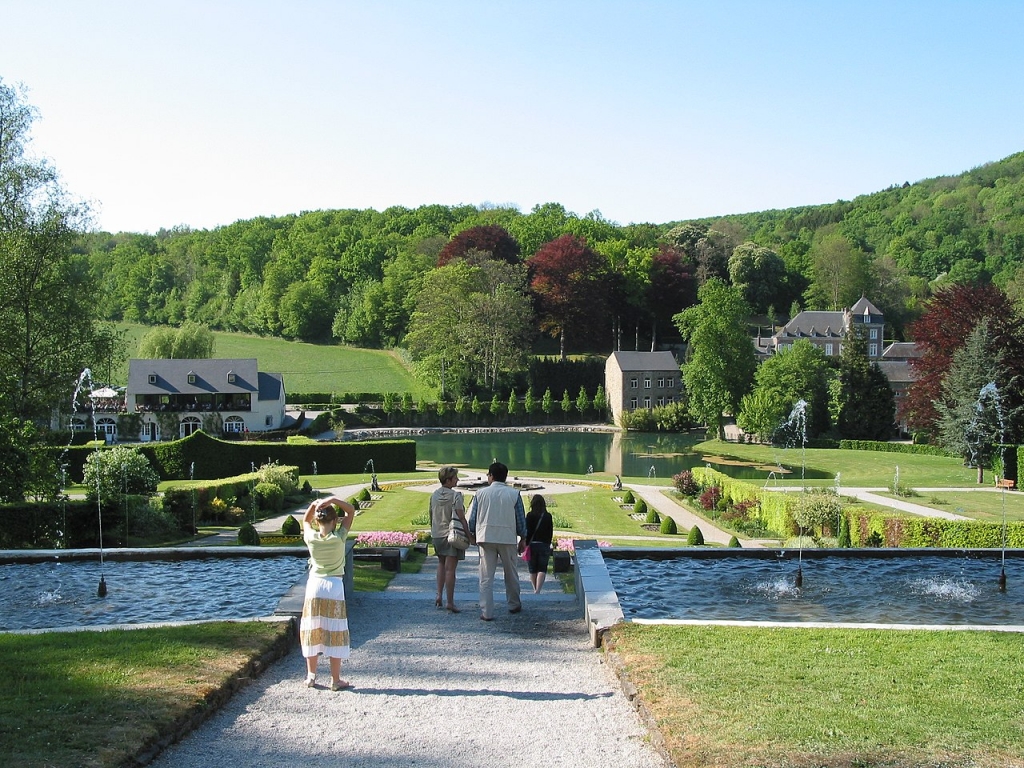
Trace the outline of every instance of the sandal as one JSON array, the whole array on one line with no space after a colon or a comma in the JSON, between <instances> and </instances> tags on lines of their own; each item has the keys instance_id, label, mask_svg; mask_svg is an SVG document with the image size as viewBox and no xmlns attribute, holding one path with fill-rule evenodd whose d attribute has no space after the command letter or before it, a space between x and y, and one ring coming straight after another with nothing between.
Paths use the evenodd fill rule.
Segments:
<instances>
[{"instance_id":1,"label":"sandal","mask_svg":"<svg viewBox=\"0 0 1024 768\"><path fill-rule=\"evenodd\" d=\"M440 608L442 607L442 600L440 596L439 596L435 598L435 607Z\"/></svg>"},{"instance_id":2,"label":"sandal","mask_svg":"<svg viewBox=\"0 0 1024 768\"><path fill-rule=\"evenodd\" d=\"M306 687L311 688L315 687L315 674L307 674L305 681Z\"/></svg>"},{"instance_id":3,"label":"sandal","mask_svg":"<svg viewBox=\"0 0 1024 768\"><path fill-rule=\"evenodd\" d=\"M333 691L339 691L346 690L354 688L353 687L352 683L342 680L332 682L331 689Z\"/></svg>"}]
</instances>

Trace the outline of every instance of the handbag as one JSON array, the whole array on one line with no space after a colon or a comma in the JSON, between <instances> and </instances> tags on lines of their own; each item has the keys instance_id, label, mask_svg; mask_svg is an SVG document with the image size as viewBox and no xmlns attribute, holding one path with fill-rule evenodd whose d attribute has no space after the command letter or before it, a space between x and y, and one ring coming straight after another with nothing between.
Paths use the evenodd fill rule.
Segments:
<instances>
[{"instance_id":1,"label":"handbag","mask_svg":"<svg viewBox=\"0 0 1024 768\"><path fill-rule=\"evenodd\" d=\"M463 550L468 549L470 542L468 532L457 515L453 514L449 524L447 539L448 544L456 549Z\"/></svg>"},{"instance_id":2,"label":"handbag","mask_svg":"<svg viewBox=\"0 0 1024 768\"><path fill-rule=\"evenodd\" d=\"M525 562L529 562L531 557L531 545L528 543L520 555L520 558Z\"/></svg>"}]
</instances>

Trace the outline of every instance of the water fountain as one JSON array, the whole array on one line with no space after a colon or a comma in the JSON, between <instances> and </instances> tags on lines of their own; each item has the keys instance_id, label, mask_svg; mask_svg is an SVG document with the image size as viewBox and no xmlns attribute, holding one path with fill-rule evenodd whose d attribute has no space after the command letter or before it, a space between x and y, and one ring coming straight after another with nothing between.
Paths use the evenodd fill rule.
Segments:
<instances>
[{"instance_id":1,"label":"water fountain","mask_svg":"<svg viewBox=\"0 0 1024 768\"><path fill-rule=\"evenodd\" d=\"M592 475L594 472L594 467L591 463L586 470L586 475Z\"/></svg>"},{"instance_id":2,"label":"water fountain","mask_svg":"<svg viewBox=\"0 0 1024 768\"><path fill-rule=\"evenodd\" d=\"M965 439L974 463L978 468L978 481L982 481L982 468L985 462L985 454L989 452L996 436L992 431L992 427L998 426L998 444L1004 447L1006 428L1001 397L995 381L988 383L981 388L975 406L975 413L965 433ZM1005 484L1002 488L1002 520L1001 569L998 581L999 588L1005 591L1006 585L1005 557L1006 543ZM991 403L991 408L996 418L995 424L991 424L991 417L987 409L986 403ZM987 427L986 420L992 425Z\"/></svg>"},{"instance_id":3,"label":"water fountain","mask_svg":"<svg viewBox=\"0 0 1024 768\"><path fill-rule=\"evenodd\" d=\"M98 440L94 401L91 395L94 388L90 368L84 368L80 374L74 388L71 404L72 412L71 418L74 425L78 410L78 400L80 395L85 389L87 381L89 395L88 400L93 431L94 442ZM99 559L100 565L99 584L97 590L97 597L105 597L108 591L103 572L104 560L102 508L100 473L97 472L96 482L97 486L97 508L99 532Z\"/></svg>"},{"instance_id":4,"label":"water fountain","mask_svg":"<svg viewBox=\"0 0 1024 768\"><path fill-rule=\"evenodd\" d=\"M801 454L801 513L805 509L807 488L805 483L807 430L806 425L806 416L807 402L801 398L795 405L786 421L782 426L784 430L795 430L796 436L800 438ZM803 574L802 570L804 525L802 513L798 522L799 527L798 550L798 566L794 581L795 587L799 589L803 586Z\"/></svg>"},{"instance_id":5,"label":"water fountain","mask_svg":"<svg viewBox=\"0 0 1024 768\"><path fill-rule=\"evenodd\" d=\"M648 479L652 479L656 477L656 468L653 464L649 469L648 474Z\"/></svg>"},{"instance_id":6,"label":"water fountain","mask_svg":"<svg viewBox=\"0 0 1024 768\"><path fill-rule=\"evenodd\" d=\"M196 493L194 483L195 464L194 461L190 463L190 469L189 473L191 490L192 514L193 520L193 526L192 531L194 536L198 534L196 510Z\"/></svg>"}]
</instances>

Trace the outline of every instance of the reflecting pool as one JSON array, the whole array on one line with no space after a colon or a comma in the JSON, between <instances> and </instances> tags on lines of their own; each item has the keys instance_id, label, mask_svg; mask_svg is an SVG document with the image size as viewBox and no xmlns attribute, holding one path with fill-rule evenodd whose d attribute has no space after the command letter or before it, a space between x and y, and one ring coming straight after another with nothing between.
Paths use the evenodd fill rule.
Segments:
<instances>
[{"instance_id":1,"label":"reflecting pool","mask_svg":"<svg viewBox=\"0 0 1024 768\"><path fill-rule=\"evenodd\" d=\"M620 559L606 550L604 559L626 618L794 622L809 621L901 624L988 625L1024 625L1024 561L1019 556L1006 558L1007 591L999 591L1000 553L941 555L826 556L809 558L806 550L801 567L803 578L802 588L795 587L796 552L789 552L787 557L689 557Z\"/></svg>"},{"instance_id":2,"label":"reflecting pool","mask_svg":"<svg viewBox=\"0 0 1024 768\"><path fill-rule=\"evenodd\" d=\"M517 431L481 433L432 433L412 436L417 443L417 461L480 468L485 468L496 459L506 464L513 474L530 471L555 473L582 474L590 471L628 477L649 477L668 478L681 471L710 463L715 469L733 477L764 482L772 471L779 475L779 465L756 465L736 460L728 456L714 456L696 452L693 447L704 436L673 434L654 434L610 432L577 432ZM799 473L800 453L780 449L777 456L785 471ZM830 478L827 474L807 471L807 479Z\"/></svg>"},{"instance_id":3,"label":"reflecting pool","mask_svg":"<svg viewBox=\"0 0 1024 768\"><path fill-rule=\"evenodd\" d=\"M109 561L102 566L95 560L0 565L0 630L29 629L207 619L242 619L272 614L282 596L306 575L307 558L288 555L256 559L244 557L214 558L174 561ZM102 572L108 588L107 597L97 598L97 587Z\"/></svg>"}]
</instances>

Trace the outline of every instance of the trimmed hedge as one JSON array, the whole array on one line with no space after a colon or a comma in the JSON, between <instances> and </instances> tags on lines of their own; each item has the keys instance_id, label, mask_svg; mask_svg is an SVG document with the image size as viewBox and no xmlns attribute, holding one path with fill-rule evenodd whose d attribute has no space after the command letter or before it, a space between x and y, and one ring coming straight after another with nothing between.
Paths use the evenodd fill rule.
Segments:
<instances>
[{"instance_id":1,"label":"trimmed hedge","mask_svg":"<svg viewBox=\"0 0 1024 768\"><path fill-rule=\"evenodd\" d=\"M147 457L162 480L188 480L194 464L194 479L214 479L251 472L253 464L258 467L270 461L297 467L300 473L310 474L315 461L318 474L351 474L361 472L371 458L377 472L401 472L414 471L416 467L416 443L412 440L298 443L219 440L199 431L182 440L140 444L139 448ZM94 448L74 447L66 449L63 460L68 464L69 477L81 483L86 458ZM45 448L61 452L65 449Z\"/></svg>"},{"instance_id":2,"label":"trimmed hedge","mask_svg":"<svg viewBox=\"0 0 1024 768\"><path fill-rule=\"evenodd\" d=\"M938 446L930 445L895 443L881 441L849 440L840 440L837 447L842 449L885 452L942 456L950 457L956 455Z\"/></svg>"},{"instance_id":3,"label":"trimmed hedge","mask_svg":"<svg viewBox=\"0 0 1024 768\"><path fill-rule=\"evenodd\" d=\"M885 547L926 548L1002 548L1003 524L998 522L967 521L917 517L882 511L870 511L857 507L846 510L851 522L850 529L851 541L854 546L865 546L874 533ZM1015 521L1006 523L1006 547L1011 548L1024 548L1024 522Z\"/></svg>"}]
</instances>

